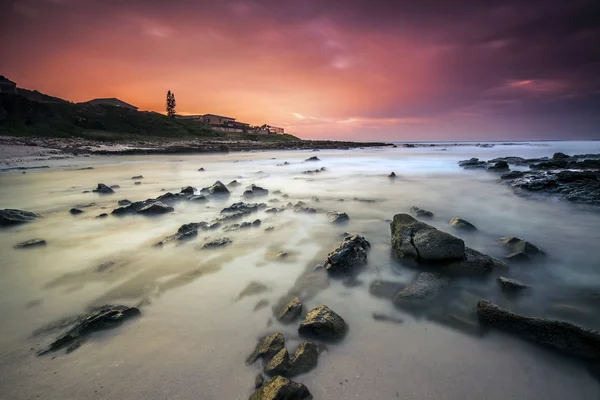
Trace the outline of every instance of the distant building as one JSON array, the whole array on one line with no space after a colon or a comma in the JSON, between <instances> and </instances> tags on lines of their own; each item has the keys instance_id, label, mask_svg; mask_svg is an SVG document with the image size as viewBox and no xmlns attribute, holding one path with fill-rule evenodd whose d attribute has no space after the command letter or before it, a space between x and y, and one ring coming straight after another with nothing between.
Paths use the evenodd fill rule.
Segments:
<instances>
[{"instance_id":1,"label":"distant building","mask_svg":"<svg viewBox=\"0 0 600 400\"><path fill-rule=\"evenodd\" d=\"M204 115L177 115L176 113L175 117L176 119L187 120L197 121L198 122L205 123L204 119Z\"/></svg>"},{"instance_id":2,"label":"distant building","mask_svg":"<svg viewBox=\"0 0 600 400\"><path fill-rule=\"evenodd\" d=\"M3 93L16 95L17 93L17 88L16 83L11 81L5 77L1 75L0 76L0 93Z\"/></svg>"},{"instance_id":3,"label":"distant building","mask_svg":"<svg viewBox=\"0 0 600 400\"><path fill-rule=\"evenodd\" d=\"M276 127L272 126L268 126L269 131L272 133L280 134L284 134L284 128Z\"/></svg>"},{"instance_id":4,"label":"distant building","mask_svg":"<svg viewBox=\"0 0 600 400\"><path fill-rule=\"evenodd\" d=\"M138 107L125 102L116 98L98 98L79 104L85 104L100 105L117 107L121 108L125 108L136 111L138 110Z\"/></svg>"}]
</instances>

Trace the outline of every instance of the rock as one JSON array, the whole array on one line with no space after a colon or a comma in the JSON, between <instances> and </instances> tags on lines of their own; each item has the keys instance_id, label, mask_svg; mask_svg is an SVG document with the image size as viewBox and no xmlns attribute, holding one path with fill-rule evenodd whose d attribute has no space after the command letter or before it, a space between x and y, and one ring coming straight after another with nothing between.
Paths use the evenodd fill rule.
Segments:
<instances>
[{"instance_id":1,"label":"rock","mask_svg":"<svg viewBox=\"0 0 600 400\"><path fill-rule=\"evenodd\" d=\"M392 179L393 179L397 178L397 174L396 176L395 172L391 172L390 175L387 176Z\"/></svg>"},{"instance_id":2,"label":"rock","mask_svg":"<svg viewBox=\"0 0 600 400\"><path fill-rule=\"evenodd\" d=\"M144 177L141 175L137 175L130 178L133 180L143 179Z\"/></svg>"},{"instance_id":3,"label":"rock","mask_svg":"<svg viewBox=\"0 0 600 400\"><path fill-rule=\"evenodd\" d=\"M264 373L269 376L278 376L276 375L288 376L289 366L290 366L289 355L286 349L282 348L281 350L270 359L268 363L265 363L264 369Z\"/></svg>"},{"instance_id":4,"label":"rock","mask_svg":"<svg viewBox=\"0 0 600 400\"><path fill-rule=\"evenodd\" d=\"M566 322L523 316L500 307L486 300L480 300L477 305L477 313L481 322L501 330L509 332L542 345L554 348L566 354L591 360L600 360L600 333L595 331L585 329L576 325Z\"/></svg>"},{"instance_id":5,"label":"rock","mask_svg":"<svg viewBox=\"0 0 600 400\"><path fill-rule=\"evenodd\" d=\"M414 215L418 217L427 217L429 218L434 216L435 215L431 212L420 208L415 206L413 206L410 208L410 212Z\"/></svg>"},{"instance_id":6,"label":"rock","mask_svg":"<svg viewBox=\"0 0 600 400\"><path fill-rule=\"evenodd\" d=\"M294 354L290 359L287 374L291 377L308 372L317 366L319 352L317 347L312 341L305 341L299 345Z\"/></svg>"},{"instance_id":7,"label":"rock","mask_svg":"<svg viewBox=\"0 0 600 400\"><path fill-rule=\"evenodd\" d=\"M298 329L299 333L302 335L314 336L324 340L328 340L339 339L343 337L347 331L347 326L342 317L324 305L320 305L309 312L302 321Z\"/></svg>"},{"instance_id":8,"label":"rock","mask_svg":"<svg viewBox=\"0 0 600 400\"><path fill-rule=\"evenodd\" d=\"M487 169L488 171L497 172L502 172L509 171L510 169L508 163L505 161L498 161L492 166Z\"/></svg>"},{"instance_id":9,"label":"rock","mask_svg":"<svg viewBox=\"0 0 600 400\"><path fill-rule=\"evenodd\" d=\"M320 199L316 196L312 196L311 199L311 201L316 202L320 202Z\"/></svg>"},{"instance_id":10,"label":"rock","mask_svg":"<svg viewBox=\"0 0 600 400\"><path fill-rule=\"evenodd\" d=\"M265 228L265 232L270 232L274 230L275 228L272 226L268 226L270 227Z\"/></svg>"},{"instance_id":11,"label":"rock","mask_svg":"<svg viewBox=\"0 0 600 400\"><path fill-rule=\"evenodd\" d=\"M519 291L525 289L529 287L529 285L525 284L524 283L517 280L503 277L498 277L498 281L503 291Z\"/></svg>"},{"instance_id":12,"label":"rock","mask_svg":"<svg viewBox=\"0 0 600 400\"><path fill-rule=\"evenodd\" d=\"M458 218L454 217L456 218L452 218L449 222L449 224L456 228L461 230L470 231L477 230L477 228L472 224L465 220Z\"/></svg>"},{"instance_id":13,"label":"rock","mask_svg":"<svg viewBox=\"0 0 600 400\"><path fill-rule=\"evenodd\" d=\"M104 213L97 215L96 218L105 218L109 215L107 213Z\"/></svg>"},{"instance_id":14,"label":"rock","mask_svg":"<svg viewBox=\"0 0 600 400\"><path fill-rule=\"evenodd\" d=\"M502 245L511 253L506 257L512 260L528 261L530 257L543 256L546 254L536 246L529 242L517 237L504 237L497 240Z\"/></svg>"},{"instance_id":15,"label":"rock","mask_svg":"<svg viewBox=\"0 0 600 400\"><path fill-rule=\"evenodd\" d=\"M520 178L526 175L526 172L522 171L511 171L510 173L504 174L499 178L502 180L508 180Z\"/></svg>"},{"instance_id":16,"label":"rock","mask_svg":"<svg viewBox=\"0 0 600 400\"><path fill-rule=\"evenodd\" d=\"M41 239L33 239L26 241L18 244L13 247L16 249L21 249L25 248L38 247L44 246L48 243L45 240Z\"/></svg>"},{"instance_id":17,"label":"rock","mask_svg":"<svg viewBox=\"0 0 600 400\"><path fill-rule=\"evenodd\" d=\"M182 188L180 192L181 193L189 195L193 195L195 193L195 189L193 187L189 186Z\"/></svg>"},{"instance_id":18,"label":"rock","mask_svg":"<svg viewBox=\"0 0 600 400\"><path fill-rule=\"evenodd\" d=\"M487 163L479 160L478 158L470 158L472 159L468 160L459 161L459 166L465 169L477 169L481 168L481 169L485 168Z\"/></svg>"},{"instance_id":19,"label":"rock","mask_svg":"<svg viewBox=\"0 0 600 400\"><path fill-rule=\"evenodd\" d=\"M370 293L374 296L380 298L388 299L392 299L396 294L406 286L405 284L399 282L395 282L376 280L371 283L370 288Z\"/></svg>"},{"instance_id":20,"label":"rock","mask_svg":"<svg viewBox=\"0 0 600 400\"><path fill-rule=\"evenodd\" d=\"M14 209L4 209L0 211L0 226L8 226L20 224L30 222L40 218L39 214L27 211L20 210Z\"/></svg>"},{"instance_id":21,"label":"rock","mask_svg":"<svg viewBox=\"0 0 600 400\"><path fill-rule=\"evenodd\" d=\"M137 211L138 214L147 215L159 215L175 211L174 208L163 203L159 201L156 201L151 203L144 206Z\"/></svg>"},{"instance_id":22,"label":"rock","mask_svg":"<svg viewBox=\"0 0 600 400\"><path fill-rule=\"evenodd\" d=\"M133 183L135 184L133 185L140 185L143 183L139 181L137 181Z\"/></svg>"},{"instance_id":23,"label":"rock","mask_svg":"<svg viewBox=\"0 0 600 400\"><path fill-rule=\"evenodd\" d=\"M463 240L455 237L447 233L440 231L433 227L417 220L407 214L396 214L391 224L392 238L392 245L397 257L414 259L419 262L437 262L457 260L463 259L465 248Z\"/></svg>"},{"instance_id":24,"label":"rock","mask_svg":"<svg viewBox=\"0 0 600 400\"><path fill-rule=\"evenodd\" d=\"M448 284L448 279L438 274L426 272L423 272L418 274L414 281L412 282L394 296L393 301L396 306L410 308L417 306L422 306L436 298L440 290Z\"/></svg>"},{"instance_id":25,"label":"rock","mask_svg":"<svg viewBox=\"0 0 600 400\"><path fill-rule=\"evenodd\" d=\"M236 187L240 185L240 183L236 180L234 180L227 184L228 187Z\"/></svg>"},{"instance_id":26,"label":"rock","mask_svg":"<svg viewBox=\"0 0 600 400\"><path fill-rule=\"evenodd\" d=\"M223 237L223 238L216 239L212 241L206 243L201 247L204 249L209 249L219 247L223 247L233 242L228 238L227 237Z\"/></svg>"},{"instance_id":27,"label":"rock","mask_svg":"<svg viewBox=\"0 0 600 400\"><path fill-rule=\"evenodd\" d=\"M58 338L45 349L40 351L37 355L42 355L47 353L56 351L66 347L73 349L77 347L85 337L94 332L116 327L126 320L140 315L140 311L138 308L119 305L115 306L111 305L106 305L101 307L94 309L89 313L79 316L75 321L75 325L69 330Z\"/></svg>"},{"instance_id":28,"label":"rock","mask_svg":"<svg viewBox=\"0 0 600 400\"><path fill-rule=\"evenodd\" d=\"M69 212L73 215L77 215L83 213L84 211L77 208L71 208Z\"/></svg>"},{"instance_id":29,"label":"rock","mask_svg":"<svg viewBox=\"0 0 600 400\"><path fill-rule=\"evenodd\" d=\"M263 196L267 196L270 192L268 190L253 184L253 185L249 186L245 192L243 194L244 198L250 198Z\"/></svg>"},{"instance_id":30,"label":"rock","mask_svg":"<svg viewBox=\"0 0 600 400\"><path fill-rule=\"evenodd\" d=\"M274 356L285 347L285 341L284 337L282 333L274 333L260 339L254 351L248 358L246 362L249 364L253 364L258 358L262 358L265 364L269 362L273 356Z\"/></svg>"},{"instance_id":31,"label":"rock","mask_svg":"<svg viewBox=\"0 0 600 400\"><path fill-rule=\"evenodd\" d=\"M328 272L337 273L348 271L355 268L364 266L367 262L367 254L371 246L369 242L364 237L357 235L344 238L344 239L338 248L329 253L324 265Z\"/></svg>"},{"instance_id":32,"label":"rock","mask_svg":"<svg viewBox=\"0 0 600 400\"><path fill-rule=\"evenodd\" d=\"M317 212L318 211L314 208L308 207L294 207L294 212L303 213L313 214Z\"/></svg>"},{"instance_id":33,"label":"rock","mask_svg":"<svg viewBox=\"0 0 600 400\"><path fill-rule=\"evenodd\" d=\"M461 260L452 261L444 264L439 270L456 275L475 275L484 274L493 270L494 269L506 269L507 265L504 263L471 248L465 247L465 251L464 258Z\"/></svg>"},{"instance_id":34,"label":"rock","mask_svg":"<svg viewBox=\"0 0 600 400\"><path fill-rule=\"evenodd\" d=\"M212 196L219 197L228 197L230 196L230 192L224 184L219 181L216 181L213 185L207 188L202 189L203 194L205 192Z\"/></svg>"},{"instance_id":35,"label":"rock","mask_svg":"<svg viewBox=\"0 0 600 400\"><path fill-rule=\"evenodd\" d=\"M380 313L375 312L372 314L373 320L378 321L389 322L397 324L401 324L405 321L401 318L395 317Z\"/></svg>"},{"instance_id":36,"label":"rock","mask_svg":"<svg viewBox=\"0 0 600 400\"><path fill-rule=\"evenodd\" d=\"M256 375L254 385L255 389L257 389L263 386L264 382L264 379L262 374L260 373Z\"/></svg>"},{"instance_id":37,"label":"rock","mask_svg":"<svg viewBox=\"0 0 600 400\"><path fill-rule=\"evenodd\" d=\"M519 252L515 253L512 253L505 256L505 259L509 260L512 262L518 263L522 263L531 261L531 257L525 253L523 252Z\"/></svg>"},{"instance_id":38,"label":"rock","mask_svg":"<svg viewBox=\"0 0 600 400\"><path fill-rule=\"evenodd\" d=\"M197 170L200 172L202 172L206 170L202 167Z\"/></svg>"},{"instance_id":39,"label":"rock","mask_svg":"<svg viewBox=\"0 0 600 400\"><path fill-rule=\"evenodd\" d=\"M559 159L567 159L571 157L563 153L559 152L558 152L553 155L552 159L556 160Z\"/></svg>"},{"instance_id":40,"label":"rock","mask_svg":"<svg viewBox=\"0 0 600 400\"><path fill-rule=\"evenodd\" d=\"M102 183L99 183L96 189L92 190L92 192L103 194L113 194L114 192L114 190L106 185Z\"/></svg>"},{"instance_id":41,"label":"rock","mask_svg":"<svg viewBox=\"0 0 600 400\"><path fill-rule=\"evenodd\" d=\"M327 215L330 221L335 224L338 224L346 222L350 219L347 213L334 211L332 211L327 213Z\"/></svg>"},{"instance_id":42,"label":"rock","mask_svg":"<svg viewBox=\"0 0 600 400\"><path fill-rule=\"evenodd\" d=\"M119 206L127 206L131 204L132 204L132 202L128 200L124 199L126 200L119 200L118 203Z\"/></svg>"},{"instance_id":43,"label":"rock","mask_svg":"<svg viewBox=\"0 0 600 400\"><path fill-rule=\"evenodd\" d=\"M304 384L297 383L281 376L275 376L267 381L261 388L257 390L250 396L249 400L307 400L313 398Z\"/></svg>"},{"instance_id":44,"label":"rock","mask_svg":"<svg viewBox=\"0 0 600 400\"><path fill-rule=\"evenodd\" d=\"M209 201L204 195L193 195L188 198L189 201L194 202L201 203L205 203Z\"/></svg>"},{"instance_id":45,"label":"rock","mask_svg":"<svg viewBox=\"0 0 600 400\"><path fill-rule=\"evenodd\" d=\"M283 323L287 324L292 322L301 315L303 305L298 297L294 297L291 301L286 304L283 309L279 314L277 318Z\"/></svg>"},{"instance_id":46,"label":"rock","mask_svg":"<svg viewBox=\"0 0 600 400\"><path fill-rule=\"evenodd\" d=\"M320 159L318 157L314 156L311 157L305 160L307 162L316 161L320 161Z\"/></svg>"},{"instance_id":47,"label":"rock","mask_svg":"<svg viewBox=\"0 0 600 400\"><path fill-rule=\"evenodd\" d=\"M246 215L267 207L266 203L251 203L237 202L228 207L221 210L221 214L232 214L241 213L242 215Z\"/></svg>"},{"instance_id":48,"label":"rock","mask_svg":"<svg viewBox=\"0 0 600 400\"><path fill-rule=\"evenodd\" d=\"M113 189L119 189L120 187L120 185L111 185L110 188Z\"/></svg>"}]
</instances>

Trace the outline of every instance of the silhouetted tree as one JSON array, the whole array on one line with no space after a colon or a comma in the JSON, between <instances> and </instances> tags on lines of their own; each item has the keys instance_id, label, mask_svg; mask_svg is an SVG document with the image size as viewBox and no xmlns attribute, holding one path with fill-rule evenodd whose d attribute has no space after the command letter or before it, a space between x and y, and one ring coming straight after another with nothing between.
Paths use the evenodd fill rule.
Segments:
<instances>
[{"instance_id":1,"label":"silhouetted tree","mask_svg":"<svg viewBox=\"0 0 600 400\"><path fill-rule=\"evenodd\" d=\"M167 115L171 117L174 117L176 112L176 102L174 94L170 90L167 92L166 99L166 107Z\"/></svg>"}]
</instances>

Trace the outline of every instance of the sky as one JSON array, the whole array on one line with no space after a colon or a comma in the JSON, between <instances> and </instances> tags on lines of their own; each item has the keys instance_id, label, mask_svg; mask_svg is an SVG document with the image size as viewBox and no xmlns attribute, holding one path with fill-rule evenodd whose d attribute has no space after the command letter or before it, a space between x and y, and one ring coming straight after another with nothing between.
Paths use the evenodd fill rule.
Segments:
<instances>
[{"instance_id":1,"label":"sky","mask_svg":"<svg viewBox=\"0 0 600 400\"><path fill-rule=\"evenodd\" d=\"M164 112L167 89L175 93L178 114L216 114L234 117L243 122L279 126L303 138L324 139L419 141L575 139L600 139L600 2L584 0L455 0L422 0L416 1L366 0L0 0L0 73L24 87L77 102L99 97L116 97L146 110Z\"/></svg>"}]
</instances>

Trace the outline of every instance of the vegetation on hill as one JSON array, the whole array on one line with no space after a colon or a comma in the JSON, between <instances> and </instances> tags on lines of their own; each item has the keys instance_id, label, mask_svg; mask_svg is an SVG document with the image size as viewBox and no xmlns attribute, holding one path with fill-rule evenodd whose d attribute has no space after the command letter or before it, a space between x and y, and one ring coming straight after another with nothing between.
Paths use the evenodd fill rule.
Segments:
<instances>
[{"instance_id":1,"label":"vegetation on hill","mask_svg":"<svg viewBox=\"0 0 600 400\"><path fill-rule=\"evenodd\" d=\"M137 111L119 107L81 103L75 104L36 92L26 91L16 95L0 94L0 135L51 137L79 137L103 141L141 139L219 139L238 139L268 141L280 141L301 140L291 135L257 135L238 133L228 133L216 131L207 126L194 121L175 119L155 112ZM26 92L37 96L25 96Z\"/></svg>"}]
</instances>

